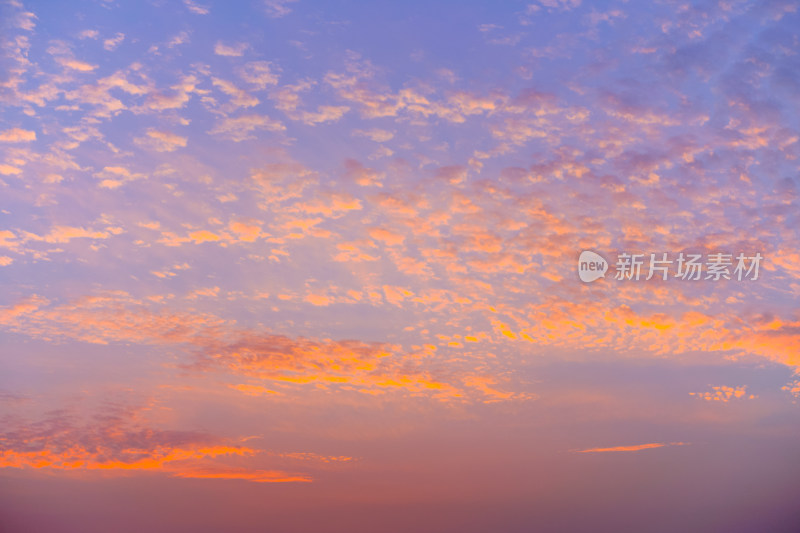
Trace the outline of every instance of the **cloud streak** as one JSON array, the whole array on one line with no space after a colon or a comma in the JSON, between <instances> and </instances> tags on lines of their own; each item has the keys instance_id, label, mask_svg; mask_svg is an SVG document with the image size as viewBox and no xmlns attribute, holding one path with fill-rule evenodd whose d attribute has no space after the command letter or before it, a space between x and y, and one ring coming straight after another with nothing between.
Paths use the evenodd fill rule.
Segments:
<instances>
[{"instance_id":1,"label":"cloud streak","mask_svg":"<svg viewBox=\"0 0 800 533\"><path fill-rule=\"evenodd\" d=\"M599 448L593 448L581 450L577 450L577 453L597 453L620 452L634 452L644 450L660 448L670 446L683 446L689 443L677 442L673 443L650 443L634 445L629 445Z\"/></svg>"}]
</instances>

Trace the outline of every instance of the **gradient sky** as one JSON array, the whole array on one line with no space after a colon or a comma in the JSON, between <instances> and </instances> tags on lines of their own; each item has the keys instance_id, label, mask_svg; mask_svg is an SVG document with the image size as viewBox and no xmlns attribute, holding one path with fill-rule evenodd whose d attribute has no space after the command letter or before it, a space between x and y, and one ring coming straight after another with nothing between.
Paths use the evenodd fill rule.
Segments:
<instances>
[{"instance_id":1,"label":"gradient sky","mask_svg":"<svg viewBox=\"0 0 800 533\"><path fill-rule=\"evenodd\" d=\"M0 532L590 532L794 532L800 529L800 216L800 4L795 0L632 1L544 0L525 2L244 0L93 0L70 2L4 0L0 14ZM758 279L614 279L615 262L622 253L699 254L763 255ZM606 278L584 284L578 277L578 255L595 250L611 263Z\"/></svg>"}]
</instances>

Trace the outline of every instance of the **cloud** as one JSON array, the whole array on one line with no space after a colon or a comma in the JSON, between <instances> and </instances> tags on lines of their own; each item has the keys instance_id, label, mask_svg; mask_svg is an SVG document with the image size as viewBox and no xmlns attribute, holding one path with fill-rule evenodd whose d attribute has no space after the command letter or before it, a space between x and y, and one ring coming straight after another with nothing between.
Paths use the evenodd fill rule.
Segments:
<instances>
[{"instance_id":1,"label":"cloud","mask_svg":"<svg viewBox=\"0 0 800 533\"><path fill-rule=\"evenodd\" d=\"M283 483L312 482L313 480L310 476L302 474L294 474L281 471L255 470L250 470L242 468L202 468L184 470L173 474L175 477L201 479L226 479L243 480L260 483Z\"/></svg>"},{"instance_id":2,"label":"cloud","mask_svg":"<svg viewBox=\"0 0 800 533\"><path fill-rule=\"evenodd\" d=\"M731 328L731 332L724 337L723 347L730 349L740 349L748 353L757 354L782 364L800 369L800 352L797 351L796 347L800 341L800 320L784 320L778 319L767 323L757 323L748 327Z\"/></svg>"},{"instance_id":3,"label":"cloud","mask_svg":"<svg viewBox=\"0 0 800 533\"><path fill-rule=\"evenodd\" d=\"M339 262L346 262L350 261L354 262L369 261L375 261L379 259L379 256L370 254L368 248L374 247L373 242L342 242L336 244L337 253L332 259Z\"/></svg>"},{"instance_id":4,"label":"cloud","mask_svg":"<svg viewBox=\"0 0 800 533\"><path fill-rule=\"evenodd\" d=\"M56 62L69 69L74 70L81 72L90 72L96 69L98 65L93 65L89 63L82 61L76 59L71 57L56 57Z\"/></svg>"},{"instance_id":5,"label":"cloud","mask_svg":"<svg viewBox=\"0 0 800 533\"><path fill-rule=\"evenodd\" d=\"M114 50L123 42L125 38L125 34L117 32L114 37L104 40L103 45L105 50L110 51Z\"/></svg>"},{"instance_id":6,"label":"cloud","mask_svg":"<svg viewBox=\"0 0 800 533\"><path fill-rule=\"evenodd\" d=\"M231 232L236 235L239 240L243 242L253 242L262 236L262 229L259 221L252 219L248 219L246 220L233 220L229 223L228 227Z\"/></svg>"},{"instance_id":7,"label":"cloud","mask_svg":"<svg viewBox=\"0 0 800 533\"><path fill-rule=\"evenodd\" d=\"M212 232L205 230L198 230L200 231L195 231L189 234L189 238L196 244L207 242L214 242L219 241L223 238L221 236Z\"/></svg>"},{"instance_id":8,"label":"cloud","mask_svg":"<svg viewBox=\"0 0 800 533\"><path fill-rule=\"evenodd\" d=\"M187 145L187 138L169 132L149 129L144 137L138 137L134 139L135 144L160 152L172 152Z\"/></svg>"},{"instance_id":9,"label":"cloud","mask_svg":"<svg viewBox=\"0 0 800 533\"><path fill-rule=\"evenodd\" d=\"M300 121L308 125L314 125L327 122L334 122L338 120L351 109L347 106L336 106L322 105L317 107L317 112L301 111L295 114L290 114L290 118Z\"/></svg>"},{"instance_id":10,"label":"cloud","mask_svg":"<svg viewBox=\"0 0 800 533\"><path fill-rule=\"evenodd\" d=\"M296 2L299 0L262 0L267 14L271 17L278 18L285 16L291 12L291 10L288 5Z\"/></svg>"},{"instance_id":11,"label":"cloud","mask_svg":"<svg viewBox=\"0 0 800 533\"><path fill-rule=\"evenodd\" d=\"M322 307L330 305L332 302L331 298L323 294L313 294L313 293L306 296L305 301L315 306L322 306Z\"/></svg>"},{"instance_id":12,"label":"cloud","mask_svg":"<svg viewBox=\"0 0 800 533\"><path fill-rule=\"evenodd\" d=\"M448 402L484 401L488 397L510 401L529 399L526 393L500 391L484 379L477 379L475 370L454 368L444 374L427 368L429 354L422 352L404 354L399 347L383 343L367 343L355 340L318 340L267 333L236 327L234 323L208 314L153 312L150 305L137 301L125 293L105 293L61 305L49 306L46 299L32 297L10 308L0 308L0 323L12 331L72 339L92 343L131 342L153 345L187 346L192 354L185 366L203 372L226 373L284 387L285 394L293 387L313 386L317 389L336 388L343 392L374 394L396 393ZM397 288L404 299L411 295Z\"/></svg>"},{"instance_id":13,"label":"cloud","mask_svg":"<svg viewBox=\"0 0 800 533\"><path fill-rule=\"evenodd\" d=\"M259 89L263 89L271 85L276 85L279 79L278 75L275 71L276 69L272 63L265 61L248 62L237 70L241 78L247 82L254 85Z\"/></svg>"},{"instance_id":14,"label":"cloud","mask_svg":"<svg viewBox=\"0 0 800 533\"><path fill-rule=\"evenodd\" d=\"M81 227L55 225L45 236L40 236L30 233L25 234L28 240L41 241L49 243L66 243L76 238L105 239L109 237L112 233L109 231L100 231L88 229Z\"/></svg>"},{"instance_id":15,"label":"cloud","mask_svg":"<svg viewBox=\"0 0 800 533\"><path fill-rule=\"evenodd\" d=\"M16 27L23 30L28 31L32 31L35 27L35 20L39 18L34 13L30 12L21 12L17 14L16 21Z\"/></svg>"},{"instance_id":16,"label":"cloud","mask_svg":"<svg viewBox=\"0 0 800 533\"><path fill-rule=\"evenodd\" d=\"M347 193L329 192L324 193L318 193L317 197L304 202L299 202L295 203L291 210L313 215L322 215L329 218L341 216L347 212L361 210L363 206L362 202L357 198Z\"/></svg>"},{"instance_id":17,"label":"cloud","mask_svg":"<svg viewBox=\"0 0 800 533\"><path fill-rule=\"evenodd\" d=\"M184 5L186 6L189 11L195 14L202 15L207 15L210 11L208 7L202 6L196 3L192 0L183 0Z\"/></svg>"},{"instance_id":18,"label":"cloud","mask_svg":"<svg viewBox=\"0 0 800 533\"><path fill-rule=\"evenodd\" d=\"M235 118L226 118L218 122L213 129L209 131L210 134L219 135L235 142L239 142L255 138L251 133L257 130L264 130L276 132L284 131L285 127L281 122L273 119L265 115L252 114L240 116Z\"/></svg>"},{"instance_id":19,"label":"cloud","mask_svg":"<svg viewBox=\"0 0 800 533\"><path fill-rule=\"evenodd\" d=\"M250 396L276 395L280 395L282 393L272 390L268 389L265 387L259 385L241 384L236 385L228 385L233 389L243 393Z\"/></svg>"},{"instance_id":20,"label":"cloud","mask_svg":"<svg viewBox=\"0 0 800 533\"><path fill-rule=\"evenodd\" d=\"M389 131L375 128L368 130L354 130L353 135L366 137L375 142L386 142L390 140L394 137L393 133Z\"/></svg>"},{"instance_id":21,"label":"cloud","mask_svg":"<svg viewBox=\"0 0 800 533\"><path fill-rule=\"evenodd\" d=\"M107 166L93 175L101 180L99 186L102 188L115 189L133 180L142 179L146 177L144 174L131 172L128 168L121 166Z\"/></svg>"},{"instance_id":22,"label":"cloud","mask_svg":"<svg viewBox=\"0 0 800 533\"><path fill-rule=\"evenodd\" d=\"M12 128L4 131L0 131L0 142L15 143L24 142L28 142L36 140L36 132L19 128Z\"/></svg>"},{"instance_id":23,"label":"cloud","mask_svg":"<svg viewBox=\"0 0 800 533\"><path fill-rule=\"evenodd\" d=\"M386 228L378 227L369 229L368 233L371 238L390 246L397 246L402 244L405 239L405 235Z\"/></svg>"},{"instance_id":24,"label":"cloud","mask_svg":"<svg viewBox=\"0 0 800 533\"><path fill-rule=\"evenodd\" d=\"M571 10L576 8L581 5L582 0L538 0L539 4L547 8L563 10Z\"/></svg>"},{"instance_id":25,"label":"cloud","mask_svg":"<svg viewBox=\"0 0 800 533\"><path fill-rule=\"evenodd\" d=\"M800 399L800 379L796 379L781 388L783 390L789 393L795 398Z\"/></svg>"},{"instance_id":26,"label":"cloud","mask_svg":"<svg viewBox=\"0 0 800 533\"><path fill-rule=\"evenodd\" d=\"M241 107L252 107L259 104L259 100L240 88L236 87L233 83L217 78L212 78L213 84L216 87L220 88L223 92L231 97L229 109L227 110L234 110Z\"/></svg>"},{"instance_id":27,"label":"cloud","mask_svg":"<svg viewBox=\"0 0 800 533\"><path fill-rule=\"evenodd\" d=\"M306 80L293 85L286 85L275 90L270 94L270 98L276 102L276 108L284 112L290 119L303 122L308 125L314 125L327 122L335 122L351 109L347 106L323 105L319 105L316 112L308 111L301 108L302 104L300 94L311 89L316 84Z\"/></svg>"},{"instance_id":28,"label":"cloud","mask_svg":"<svg viewBox=\"0 0 800 533\"><path fill-rule=\"evenodd\" d=\"M385 173L379 172L375 169L366 167L358 161L353 159L345 159L345 176L360 186L382 186L382 181L385 177Z\"/></svg>"},{"instance_id":29,"label":"cloud","mask_svg":"<svg viewBox=\"0 0 800 533\"><path fill-rule=\"evenodd\" d=\"M301 101L300 97L301 93L309 91L316 83L306 80L302 80L297 83L290 85L284 85L272 91L269 97L276 102L276 108L288 114L293 113L301 106Z\"/></svg>"},{"instance_id":30,"label":"cloud","mask_svg":"<svg viewBox=\"0 0 800 533\"><path fill-rule=\"evenodd\" d=\"M302 164L290 159L284 162L268 163L253 170L250 177L254 187L262 198L262 202L265 206L277 204L299 198L319 180L316 172Z\"/></svg>"},{"instance_id":31,"label":"cloud","mask_svg":"<svg viewBox=\"0 0 800 533\"><path fill-rule=\"evenodd\" d=\"M467 177L468 171L465 167L457 165L441 167L436 171L436 177L447 180L450 184L457 184L463 182Z\"/></svg>"},{"instance_id":32,"label":"cloud","mask_svg":"<svg viewBox=\"0 0 800 533\"><path fill-rule=\"evenodd\" d=\"M249 44L245 43L237 43L230 45L223 44L220 40L215 45L214 49L214 53L217 55L231 57L239 57L243 56L245 51L249 48Z\"/></svg>"},{"instance_id":33,"label":"cloud","mask_svg":"<svg viewBox=\"0 0 800 533\"><path fill-rule=\"evenodd\" d=\"M721 386L712 386L712 391L708 392L690 392L689 395L708 401L717 401L726 403L734 399L741 399L746 398L746 386L735 387ZM755 397L750 394L751 399Z\"/></svg>"},{"instance_id":34,"label":"cloud","mask_svg":"<svg viewBox=\"0 0 800 533\"><path fill-rule=\"evenodd\" d=\"M79 472L103 471L107 474L128 474L132 472L155 472L181 478L244 480L254 482L309 482L313 479L306 474L256 468L234 467L225 464L225 460L232 457L253 458L261 451L202 433L182 431L166 431L144 426L137 420L137 409L121 406L98 415L83 425L73 424L69 413L61 412L36 423L17 422L13 427L5 426L5 433L0 434L0 468L38 469Z\"/></svg>"},{"instance_id":35,"label":"cloud","mask_svg":"<svg viewBox=\"0 0 800 533\"><path fill-rule=\"evenodd\" d=\"M190 293L186 296L187 300L195 300L201 298L201 297L214 298L216 299L219 296L220 288L215 286L216 287L208 287L196 289Z\"/></svg>"},{"instance_id":36,"label":"cloud","mask_svg":"<svg viewBox=\"0 0 800 533\"><path fill-rule=\"evenodd\" d=\"M152 89L144 84L138 84L130 81L129 74L123 71L117 71L111 75L100 79L93 83L82 85L72 90L66 91L64 95L68 101L95 107L93 115L98 117L109 118L128 108L126 104L111 92L117 89L130 96L141 96L149 93ZM161 98L161 94L153 94L151 98L155 101Z\"/></svg>"},{"instance_id":37,"label":"cloud","mask_svg":"<svg viewBox=\"0 0 800 533\"><path fill-rule=\"evenodd\" d=\"M0 164L0 174L5 175L18 175L22 173L22 169L6 164Z\"/></svg>"},{"instance_id":38,"label":"cloud","mask_svg":"<svg viewBox=\"0 0 800 533\"><path fill-rule=\"evenodd\" d=\"M10 307L0 308L0 323L5 324L11 324L20 317L27 314L32 313L41 307L49 304L49 300L41 296L35 294L22 299L18 302Z\"/></svg>"},{"instance_id":39,"label":"cloud","mask_svg":"<svg viewBox=\"0 0 800 533\"><path fill-rule=\"evenodd\" d=\"M392 117L397 116L404 104L397 95L389 94L370 88L360 77L350 74L327 73L323 80L334 89L340 97L356 104L361 108L361 114L366 118Z\"/></svg>"},{"instance_id":40,"label":"cloud","mask_svg":"<svg viewBox=\"0 0 800 533\"><path fill-rule=\"evenodd\" d=\"M178 274L174 271L179 271L186 270L191 268L189 264L184 262L183 264L177 263L171 267L160 271L151 271L151 273L157 277L164 279L169 277L173 277Z\"/></svg>"},{"instance_id":41,"label":"cloud","mask_svg":"<svg viewBox=\"0 0 800 533\"><path fill-rule=\"evenodd\" d=\"M188 43L190 40L190 36L189 32L185 31L181 31L169 40L165 45L169 48L173 48L180 45Z\"/></svg>"},{"instance_id":42,"label":"cloud","mask_svg":"<svg viewBox=\"0 0 800 533\"><path fill-rule=\"evenodd\" d=\"M622 452L639 451L641 450L659 448L669 446L678 446L687 445L687 443L677 442L671 443L652 443L636 445L620 446L604 448L593 448L581 450L577 450L578 453L591 453L614 452Z\"/></svg>"},{"instance_id":43,"label":"cloud","mask_svg":"<svg viewBox=\"0 0 800 533\"><path fill-rule=\"evenodd\" d=\"M401 306L406 299L414 296L414 294L406 289L400 287L385 285L382 288L386 301L395 306Z\"/></svg>"},{"instance_id":44,"label":"cloud","mask_svg":"<svg viewBox=\"0 0 800 533\"><path fill-rule=\"evenodd\" d=\"M20 245L16 242L17 238L13 231L5 229L6 230L0 230L0 248L16 249Z\"/></svg>"},{"instance_id":45,"label":"cloud","mask_svg":"<svg viewBox=\"0 0 800 533\"><path fill-rule=\"evenodd\" d=\"M162 90L147 90L148 97L141 108L136 108L136 112L144 110L154 112L159 112L167 110L183 108L191 99L192 94L196 93L203 94L204 90L198 89L199 79L194 75L181 76L180 82L170 87L170 92L166 92Z\"/></svg>"}]
</instances>

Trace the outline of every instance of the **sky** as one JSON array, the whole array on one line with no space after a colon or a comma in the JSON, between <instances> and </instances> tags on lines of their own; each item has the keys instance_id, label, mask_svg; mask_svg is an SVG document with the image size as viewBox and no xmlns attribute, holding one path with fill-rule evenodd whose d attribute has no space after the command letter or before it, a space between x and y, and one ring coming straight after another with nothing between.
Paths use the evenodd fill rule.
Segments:
<instances>
[{"instance_id":1,"label":"sky","mask_svg":"<svg viewBox=\"0 0 800 533\"><path fill-rule=\"evenodd\" d=\"M790 533L800 528L800 209L800 3L790 0L634 1L544 0L528 2L241 0L86 0L71 2L2 0L0 21L0 532L485 532L706 531Z\"/></svg>"}]
</instances>

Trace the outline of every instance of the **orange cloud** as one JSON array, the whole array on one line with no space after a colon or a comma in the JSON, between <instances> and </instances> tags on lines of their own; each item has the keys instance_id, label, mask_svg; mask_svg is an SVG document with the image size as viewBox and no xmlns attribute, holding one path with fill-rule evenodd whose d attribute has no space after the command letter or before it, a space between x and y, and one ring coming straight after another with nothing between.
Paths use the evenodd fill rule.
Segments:
<instances>
[{"instance_id":1,"label":"orange cloud","mask_svg":"<svg viewBox=\"0 0 800 533\"><path fill-rule=\"evenodd\" d=\"M621 452L638 451L648 449L659 448L669 446L678 446L685 445L688 443L677 442L673 443L652 443L636 445L622 446L603 448L594 448L576 451L579 453L588 453L611 452Z\"/></svg>"},{"instance_id":2,"label":"orange cloud","mask_svg":"<svg viewBox=\"0 0 800 533\"><path fill-rule=\"evenodd\" d=\"M135 138L134 142L139 145L161 152L172 152L187 145L187 138L168 132L149 129L144 137Z\"/></svg>"},{"instance_id":3,"label":"orange cloud","mask_svg":"<svg viewBox=\"0 0 800 533\"><path fill-rule=\"evenodd\" d=\"M721 343L724 349L737 349L763 356L783 364L800 369L800 352L797 348L800 344L800 321L789 321L776 324L763 324L745 327L734 331Z\"/></svg>"},{"instance_id":4,"label":"orange cloud","mask_svg":"<svg viewBox=\"0 0 800 533\"><path fill-rule=\"evenodd\" d=\"M12 128L4 131L0 131L0 142L16 143L21 142L28 142L36 140L36 132L34 131L26 130L18 128Z\"/></svg>"},{"instance_id":5,"label":"orange cloud","mask_svg":"<svg viewBox=\"0 0 800 533\"><path fill-rule=\"evenodd\" d=\"M57 57L55 61L63 66L70 69L75 70L82 72L88 72L92 71L97 68L97 65L92 65L92 64L69 57Z\"/></svg>"},{"instance_id":6,"label":"orange cloud","mask_svg":"<svg viewBox=\"0 0 800 533\"><path fill-rule=\"evenodd\" d=\"M323 294L310 294L306 296L305 300L313 305L318 306L326 306L330 305L332 301L331 298Z\"/></svg>"},{"instance_id":7,"label":"orange cloud","mask_svg":"<svg viewBox=\"0 0 800 533\"><path fill-rule=\"evenodd\" d=\"M470 369L453 369L443 376L435 376L428 366L428 353L404 353L400 347L381 343L365 343L353 340L316 340L263 333L235 327L235 323L206 314L154 312L149 308L156 303L142 303L121 292L100 294L60 306L47 306L48 302L41 298L33 297L10 308L0 309L0 322L11 330L39 336L64 337L92 343L133 342L144 344L184 345L191 351L198 371L223 372L292 387L310 385L323 389L333 387L359 392L382 393L393 391L414 396L430 397L442 401L470 401L484 398L513 400L528 399L529 395L498 390L499 381L489 381ZM399 299L413 296L411 292L388 286L387 299L396 291ZM202 291L207 295L217 295L217 288ZM262 392L250 387L241 392Z\"/></svg>"},{"instance_id":8,"label":"orange cloud","mask_svg":"<svg viewBox=\"0 0 800 533\"><path fill-rule=\"evenodd\" d=\"M371 168L366 167L359 162L353 159L347 159L345 162L345 175L357 184L361 186L382 186L382 181L385 176L386 175Z\"/></svg>"},{"instance_id":9,"label":"orange cloud","mask_svg":"<svg viewBox=\"0 0 800 533\"><path fill-rule=\"evenodd\" d=\"M142 107L133 108L135 112L147 111L152 112L159 112L172 109L179 109L184 107L190 100L192 95L196 93L203 94L203 90L197 87L200 80L194 75L187 75L181 77L180 81L171 87L169 92L158 90L147 90L148 97Z\"/></svg>"},{"instance_id":10,"label":"orange cloud","mask_svg":"<svg viewBox=\"0 0 800 533\"><path fill-rule=\"evenodd\" d=\"M143 427L135 423L138 413L136 409L118 407L83 426L74 426L61 417L50 418L35 424L21 424L0 435L0 468L27 468L77 472L100 471L112 473L128 473L140 471L159 472L175 477L214 479L238 479L256 482L312 482L309 475L254 468L231 467L220 461L232 457L252 458L261 452L249 447L222 442L210 436L192 432L166 431Z\"/></svg>"},{"instance_id":11,"label":"orange cloud","mask_svg":"<svg viewBox=\"0 0 800 533\"><path fill-rule=\"evenodd\" d=\"M298 202L291 209L313 215L322 215L326 217L337 217L349 211L361 210L363 206L360 200L346 193L329 193L321 193L318 198L313 199L306 202Z\"/></svg>"},{"instance_id":12,"label":"orange cloud","mask_svg":"<svg viewBox=\"0 0 800 533\"><path fill-rule=\"evenodd\" d=\"M394 305L401 305L404 300L413 296L413 293L401 287L390 286L385 284L382 288L386 299L388 302Z\"/></svg>"},{"instance_id":13,"label":"orange cloud","mask_svg":"<svg viewBox=\"0 0 800 533\"><path fill-rule=\"evenodd\" d=\"M230 385L231 388L239 391L250 396L275 395L279 395L282 393L272 390L268 389L265 387L259 385L241 384L236 385Z\"/></svg>"},{"instance_id":14,"label":"orange cloud","mask_svg":"<svg viewBox=\"0 0 800 533\"><path fill-rule=\"evenodd\" d=\"M721 386L712 386L713 391L707 392L690 392L689 395L708 401L717 401L726 403L734 399L741 399L746 397L746 386L735 387ZM754 395L750 395L750 399L756 398Z\"/></svg>"},{"instance_id":15,"label":"orange cloud","mask_svg":"<svg viewBox=\"0 0 800 533\"><path fill-rule=\"evenodd\" d=\"M214 242L219 241L223 238L212 232L205 230L199 230L189 234L189 238L197 244L205 242Z\"/></svg>"},{"instance_id":16,"label":"orange cloud","mask_svg":"<svg viewBox=\"0 0 800 533\"><path fill-rule=\"evenodd\" d=\"M130 181L144 178L145 174L132 172L128 168L121 166L105 166L102 170L94 174L96 177L101 179L100 186L102 188L115 189ZM156 142L160 142L155 139L151 138L151 141Z\"/></svg>"},{"instance_id":17,"label":"orange cloud","mask_svg":"<svg viewBox=\"0 0 800 533\"><path fill-rule=\"evenodd\" d=\"M797 379L784 386L780 389L786 391L794 397L800 400L800 379Z\"/></svg>"},{"instance_id":18,"label":"orange cloud","mask_svg":"<svg viewBox=\"0 0 800 533\"><path fill-rule=\"evenodd\" d=\"M309 475L295 474L279 471L238 469L226 468L204 468L202 469L188 469L173 474L174 477L201 479L234 479L243 480L260 483L290 483L301 482L305 483L314 481Z\"/></svg>"},{"instance_id":19,"label":"orange cloud","mask_svg":"<svg viewBox=\"0 0 800 533\"><path fill-rule=\"evenodd\" d=\"M369 230L369 236L376 240L388 245L395 246L402 244L405 240L405 236L401 234L385 228L376 227Z\"/></svg>"},{"instance_id":20,"label":"orange cloud","mask_svg":"<svg viewBox=\"0 0 800 533\"><path fill-rule=\"evenodd\" d=\"M5 175L18 175L22 173L22 171L20 168L6 164L0 164L0 174Z\"/></svg>"},{"instance_id":21,"label":"orange cloud","mask_svg":"<svg viewBox=\"0 0 800 533\"><path fill-rule=\"evenodd\" d=\"M261 228L257 220L252 220L244 221L242 220L236 220L229 222L228 226L231 232L235 234L241 242L253 242L259 238L262 234Z\"/></svg>"},{"instance_id":22,"label":"orange cloud","mask_svg":"<svg viewBox=\"0 0 800 533\"><path fill-rule=\"evenodd\" d=\"M211 458L223 455L252 455L256 451L245 447L218 446L208 447L176 447L160 446L152 449L132 448L117 452L117 457L108 457L94 452L78 444L73 444L64 452L46 449L35 451L26 451L4 450L0 455L0 468L14 467L19 468L47 468L61 470L77 469L86 470L154 470L169 471L168 463L198 459Z\"/></svg>"},{"instance_id":23,"label":"orange cloud","mask_svg":"<svg viewBox=\"0 0 800 533\"><path fill-rule=\"evenodd\" d=\"M197 289L188 294L186 298L192 300L204 297L216 298L219 294L221 288L214 286L216 287L210 287Z\"/></svg>"},{"instance_id":24,"label":"orange cloud","mask_svg":"<svg viewBox=\"0 0 800 533\"><path fill-rule=\"evenodd\" d=\"M12 231L8 230L0 230L0 247L11 249L13 250L18 248L19 244L16 236Z\"/></svg>"},{"instance_id":25,"label":"orange cloud","mask_svg":"<svg viewBox=\"0 0 800 533\"><path fill-rule=\"evenodd\" d=\"M13 319L32 312L49 303L49 301L45 298L37 295L33 295L22 300L13 306L0 309L0 323L7 324L11 324Z\"/></svg>"},{"instance_id":26,"label":"orange cloud","mask_svg":"<svg viewBox=\"0 0 800 533\"><path fill-rule=\"evenodd\" d=\"M40 236L33 234L27 234L29 239L37 241L42 241L50 243L66 243L73 239L79 238L104 239L110 237L111 231L99 231L88 229L82 227L62 226L59 225L54 227L44 236Z\"/></svg>"},{"instance_id":27,"label":"orange cloud","mask_svg":"<svg viewBox=\"0 0 800 533\"><path fill-rule=\"evenodd\" d=\"M333 258L334 261L344 262L351 261L355 262L368 261L375 261L379 259L379 256L368 253L364 248L374 248L374 244L368 241L366 242L356 241L358 242L348 242L338 243L336 246L338 252Z\"/></svg>"}]
</instances>

